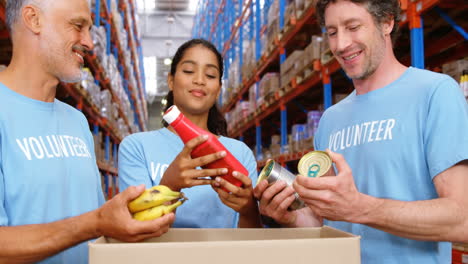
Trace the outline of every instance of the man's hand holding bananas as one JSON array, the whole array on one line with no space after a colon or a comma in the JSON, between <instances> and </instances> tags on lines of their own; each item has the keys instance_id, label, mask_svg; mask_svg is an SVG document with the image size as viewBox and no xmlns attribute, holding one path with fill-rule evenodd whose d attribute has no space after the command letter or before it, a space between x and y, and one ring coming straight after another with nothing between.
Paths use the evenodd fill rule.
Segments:
<instances>
[{"instance_id":1,"label":"man's hand holding bananas","mask_svg":"<svg viewBox=\"0 0 468 264\"><path fill-rule=\"evenodd\" d=\"M166 186L162 185L157 185L144 191L140 196L133 200L128 204L129 211L133 214L133 218L141 221L152 220L158 218L175 210L179 206L187 199L182 192L177 192L172 190Z\"/></svg>"}]
</instances>

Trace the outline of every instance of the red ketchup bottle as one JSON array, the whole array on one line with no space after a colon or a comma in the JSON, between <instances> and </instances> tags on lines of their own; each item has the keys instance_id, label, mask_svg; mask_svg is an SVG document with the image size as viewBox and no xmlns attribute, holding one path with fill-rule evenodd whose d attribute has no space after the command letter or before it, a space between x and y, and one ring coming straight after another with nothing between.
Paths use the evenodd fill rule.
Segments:
<instances>
[{"instance_id":1,"label":"red ketchup bottle","mask_svg":"<svg viewBox=\"0 0 468 264\"><path fill-rule=\"evenodd\" d=\"M234 185L240 187L242 186L242 182L232 176L233 171L237 171L249 177L249 172L222 144L215 135L202 129L194 124L180 112L180 110L174 105L167 110L163 116L163 118L177 133L184 143L186 143L192 139L202 135L207 135L208 139L196 147L191 154L192 158L196 158L224 150L226 152L226 156L202 167L207 169L222 168L227 168L229 173L219 176Z\"/></svg>"}]
</instances>

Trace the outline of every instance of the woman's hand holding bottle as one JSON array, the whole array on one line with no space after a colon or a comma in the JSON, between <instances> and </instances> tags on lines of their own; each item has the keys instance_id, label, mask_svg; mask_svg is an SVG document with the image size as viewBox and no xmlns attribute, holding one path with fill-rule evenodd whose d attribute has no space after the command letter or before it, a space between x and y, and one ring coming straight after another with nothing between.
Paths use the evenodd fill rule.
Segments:
<instances>
[{"instance_id":1,"label":"woman's hand holding bottle","mask_svg":"<svg viewBox=\"0 0 468 264\"><path fill-rule=\"evenodd\" d=\"M183 149L175 159L169 166L165 172L159 184L165 185L175 191L179 191L184 188L188 188L194 186L211 184L213 180L206 177L213 177L227 173L227 168L207 169L196 169L226 156L226 152L224 151L217 152L193 159L191 155L192 150L207 140L207 136L199 136L187 142Z\"/></svg>"},{"instance_id":2,"label":"woman's hand holding bottle","mask_svg":"<svg viewBox=\"0 0 468 264\"><path fill-rule=\"evenodd\" d=\"M235 171L233 174L234 177L239 180L243 183L243 187L239 187L232 184L220 177L216 177L212 184L213 189L217 192L222 202L234 210L238 212L242 215L248 215L253 212L258 212L257 205L255 198L254 200L252 183L251 179L247 176L239 172Z\"/></svg>"}]
</instances>

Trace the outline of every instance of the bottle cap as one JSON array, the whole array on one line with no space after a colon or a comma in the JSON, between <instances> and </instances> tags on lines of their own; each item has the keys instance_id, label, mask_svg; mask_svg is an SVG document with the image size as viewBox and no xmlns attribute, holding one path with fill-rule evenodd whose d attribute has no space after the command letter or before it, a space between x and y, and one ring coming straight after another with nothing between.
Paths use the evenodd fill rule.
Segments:
<instances>
[{"instance_id":1,"label":"bottle cap","mask_svg":"<svg viewBox=\"0 0 468 264\"><path fill-rule=\"evenodd\" d=\"M167 109L167 110L163 116L163 119L169 124L170 124L177 119L177 118L180 114L181 113L179 109L178 109L176 105L174 105Z\"/></svg>"}]
</instances>

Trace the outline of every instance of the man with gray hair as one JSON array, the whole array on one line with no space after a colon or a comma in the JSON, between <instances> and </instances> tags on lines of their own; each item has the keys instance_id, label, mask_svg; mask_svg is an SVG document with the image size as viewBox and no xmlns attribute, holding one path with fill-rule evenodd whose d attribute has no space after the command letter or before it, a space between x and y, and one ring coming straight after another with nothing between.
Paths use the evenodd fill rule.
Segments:
<instances>
[{"instance_id":1,"label":"man with gray hair","mask_svg":"<svg viewBox=\"0 0 468 264\"><path fill-rule=\"evenodd\" d=\"M93 46L90 34L91 21L89 3L85 0L52 1L48 0L8 0L6 5L8 27L11 33L13 52L11 63L0 75L0 263L19 263L87 263L88 258L86 241L103 235L130 242L161 235L167 231L174 220L173 213L152 221L140 222L133 219L127 207L128 203L143 192L145 186L132 187L104 203L99 172L96 163L93 142L88 123L82 113L55 98L58 82L75 82L80 80L84 53Z\"/></svg>"}]
</instances>

